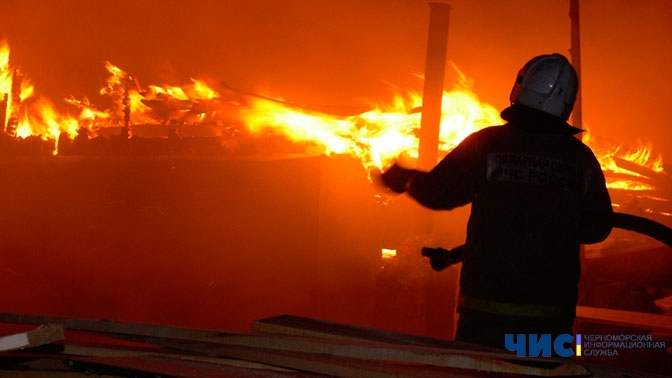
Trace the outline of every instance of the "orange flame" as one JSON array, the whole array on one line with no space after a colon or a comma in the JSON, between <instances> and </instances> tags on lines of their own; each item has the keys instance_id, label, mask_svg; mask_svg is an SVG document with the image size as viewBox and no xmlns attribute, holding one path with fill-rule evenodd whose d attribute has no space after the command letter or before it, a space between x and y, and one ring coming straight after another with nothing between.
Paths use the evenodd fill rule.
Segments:
<instances>
[{"instance_id":1,"label":"orange flame","mask_svg":"<svg viewBox=\"0 0 672 378\"><path fill-rule=\"evenodd\" d=\"M412 92L406 95L397 94L390 105L384 105L355 116L339 117L289 106L280 101L261 99L253 100L250 108L243 111L242 115L251 132L258 133L269 130L288 136L291 140L302 143L317 143L323 146L326 154L349 154L358 157L367 169L382 168L388 165L401 154L418 157L418 140L415 134L419 128L421 114L417 111L422 105L422 98L420 94ZM442 102L442 117L440 131L440 150L449 151L470 134L486 126L500 124L502 121L497 110L489 104L481 103L470 88L471 84L459 70L460 80L453 90L444 92Z\"/></svg>"},{"instance_id":2,"label":"orange flame","mask_svg":"<svg viewBox=\"0 0 672 378\"><path fill-rule=\"evenodd\" d=\"M20 71L10 65L10 50L7 42L3 40L0 44L0 99L4 108L4 118L0 119L2 131L12 136L23 138L31 136L40 136L45 140L52 139L57 141L61 133L65 132L72 136L76 135L77 122L74 118L61 116L50 101L36 95L34 87L28 78L23 75ZM55 149L54 154L58 153Z\"/></svg>"},{"instance_id":3,"label":"orange flame","mask_svg":"<svg viewBox=\"0 0 672 378\"><path fill-rule=\"evenodd\" d=\"M589 145L597 157L604 172L614 174L614 177L622 177L620 178L610 178L608 175L607 186L612 189L651 191L656 189L651 185L636 178L643 178L642 174L620 166L616 161L616 157L655 173L663 173L664 169L663 157L661 154L653 155L653 148L650 142L644 142L638 141L637 146L634 150L627 150L623 145L599 141L588 131L583 133L582 140L585 144Z\"/></svg>"},{"instance_id":4,"label":"orange flame","mask_svg":"<svg viewBox=\"0 0 672 378\"><path fill-rule=\"evenodd\" d=\"M182 86L154 85L142 89L137 78L107 61L106 68L110 75L100 93L110 98L115 106L109 110L98 110L88 100L66 99L66 103L76 106L80 111L78 116L73 117L60 114L52 102L38 96L29 80L10 64L10 51L7 42L0 44L0 104L5 107L5 119L1 119L4 133L21 138L36 136L57 141L63 133L74 138L82 129L93 135L102 128L148 124L192 124L208 122L217 125L239 124L250 135L270 133L282 135L295 143L320 148L320 153L356 156L367 170L382 169L401 155L418 157L418 139L416 134L420 126L422 96L419 92L397 93L389 103L378 105L370 104L373 109L356 115L338 116L291 104L283 100L241 93L224 95L208 86L204 81L192 79L190 84ZM457 84L443 95L439 150L447 153L470 134L485 127L502 123L498 110L486 103L481 102L471 89L472 83L455 65L450 63L458 76ZM662 155L652 156L650 145L641 145L633 152L624 152L622 145L598 143L587 131L582 140L594 150L605 171L637 176L615 163L617 157L659 173L663 171ZM622 175L608 183L609 187L633 190L652 190L650 185Z\"/></svg>"}]
</instances>

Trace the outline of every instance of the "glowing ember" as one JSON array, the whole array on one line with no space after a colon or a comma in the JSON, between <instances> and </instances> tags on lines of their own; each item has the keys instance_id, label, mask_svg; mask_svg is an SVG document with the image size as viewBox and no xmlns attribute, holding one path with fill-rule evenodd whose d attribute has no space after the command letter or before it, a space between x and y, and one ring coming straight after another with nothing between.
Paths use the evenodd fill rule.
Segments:
<instances>
[{"instance_id":1,"label":"glowing ember","mask_svg":"<svg viewBox=\"0 0 672 378\"><path fill-rule=\"evenodd\" d=\"M383 260L390 260L396 257L397 251L394 249L387 249L383 248L381 252L382 252L381 255Z\"/></svg>"}]
</instances>

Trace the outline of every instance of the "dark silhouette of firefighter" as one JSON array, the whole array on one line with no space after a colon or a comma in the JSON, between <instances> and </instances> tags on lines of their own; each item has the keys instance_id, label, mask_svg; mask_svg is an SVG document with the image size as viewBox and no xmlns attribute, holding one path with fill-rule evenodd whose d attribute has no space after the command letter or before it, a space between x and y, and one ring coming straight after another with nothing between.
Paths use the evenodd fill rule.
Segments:
<instances>
[{"instance_id":1,"label":"dark silhouette of firefighter","mask_svg":"<svg viewBox=\"0 0 672 378\"><path fill-rule=\"evenodd\" d=\"M503 348L506 334L571 334L578 297L578 284L581 272L580 245L601 242L611 233L613 211L603 172L593 152L575 136L583 130L570 126L567 121L574 105L578 88L578 76L570 63L562 54L538 55L525 64L519 72L510 95L511 106L500 112L505 124L485 128L470 135L428 172L403 167L396 163L382 174L383 183L394 192L408 194L420 204L431 209L448 210L471 203L466 240L456 257L462 261L460 280L456 340Z\"/></svg>"}]
</instances>

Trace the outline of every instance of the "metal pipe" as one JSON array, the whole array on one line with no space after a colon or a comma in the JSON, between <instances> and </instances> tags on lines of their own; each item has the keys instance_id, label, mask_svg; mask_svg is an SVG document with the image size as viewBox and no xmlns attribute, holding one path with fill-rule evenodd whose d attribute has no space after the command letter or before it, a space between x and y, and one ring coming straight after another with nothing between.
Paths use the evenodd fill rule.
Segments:
<instances>
[{"instance_id":1,"label":"metal pipe","mask_svg":"<svg viewBox=\"0 0 672 378\"><path fill-rule=\"evenodd\" d=\"M419 139L419 150L418 165L420 169L430 170L438 162L438 151L441 117L445 70L447 53L447 46L450 12L452 8L449 4L429 2L430 16L425 66L422 112Z\"/></svg>"}]
</instances>

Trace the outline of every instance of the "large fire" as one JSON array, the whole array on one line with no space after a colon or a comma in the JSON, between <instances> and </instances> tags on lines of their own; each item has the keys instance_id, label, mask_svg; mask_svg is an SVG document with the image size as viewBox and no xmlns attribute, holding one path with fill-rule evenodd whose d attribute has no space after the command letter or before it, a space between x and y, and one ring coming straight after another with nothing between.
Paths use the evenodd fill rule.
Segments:
<instances>
[{"instance_id":1,"label":"large fire","mask_svg":"<svg viewBox=\"0 0 672 378\"><path fill-rule=\"evenodd\" d=\"M242 118L251 132L256 133L269 129L283 134L295 141L317 143L323 145L327 154L350 154L358 157L367 169L382 169L402 153L417 157L418 151L418 141L415 134L419 127L421 114L417 110L422 106L422 97L419 93L411 92L407 94L397 94L390 103L376 106L372 110L355 115L339 117L308 110L289 107L282 103L263 99L254 99L249 107L241 112ZM501 122L498 111L490 105L479 102L477 97L470 89L465 76L461 75L462 79L453 90L444 92L443 99L444 105L440 132L441 150L448 151L472 132L488 125L493 125Z\"/></svg>"},{"instance_id":2,"label":"large fire","mask_svg":"<svg viewBox=\"0 0 672 378\"><path fill-rule=\"evenodd\" d=\"M334 115L286 102L281 99L235 91L225 86L217 91L203 81L192 79L191 83L183 86L153 85L143 88L137 78L111 63L105 64L110 75L100 93L110 98L113 105L111 109L99 110L86 99L69 98L64 101L76 108L76 115L66 115L58 111L52 102L37 95L33 85L19 70L11 66L9 45L0 42L0 119L6 135L18 138L37 137L57 141L63 135L73 138L80 134L93 137L110 128L123 128L132 137L134 126L147 125L184 126L206 124L221 128L240 127L242 132L252 136L271 134L281 135L297 144L304 144L324 154L350 155L359 158L366 170L383 169L400 155L417 156L418 144L417 132L420 124L422 97L418 92L399 93L387 104L371 105L371 110L353 115ZM499 111L489 104L481 102L471 89L469 80L453 65L461 80L449 91L444 91L439 151L448 152L469 134L486 126L500 124ZM631 179L633 176L620 174L624 170L616 161L625 161L657 173L663 172L662 156L652 156L651 146L639 146L635 152L626 152L623 146L598 144L587 131L582 139L597 153L605 172L612 172L614 179L608 180L608 187L631 190L653 190L652 185Z\"/></svg>"}]
</instances>

